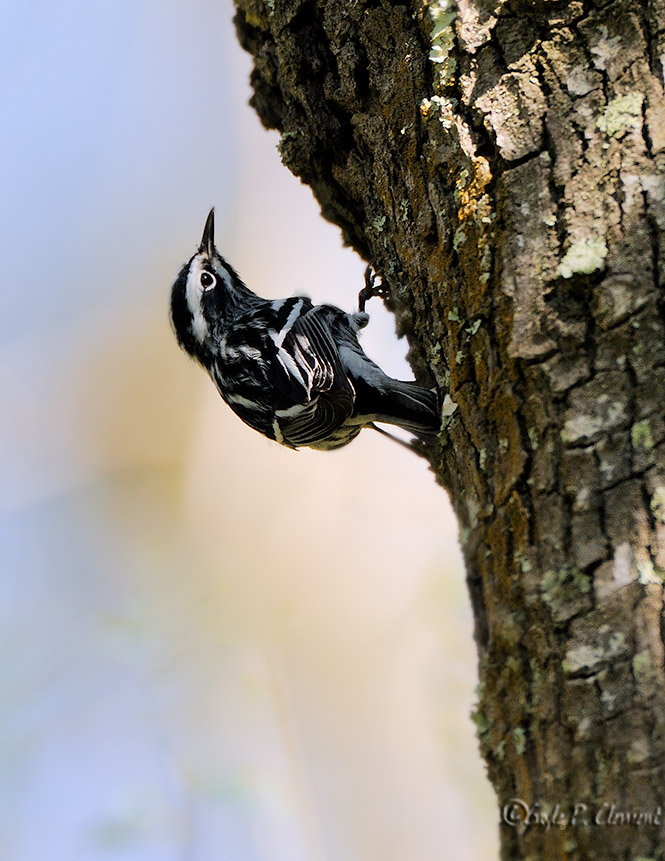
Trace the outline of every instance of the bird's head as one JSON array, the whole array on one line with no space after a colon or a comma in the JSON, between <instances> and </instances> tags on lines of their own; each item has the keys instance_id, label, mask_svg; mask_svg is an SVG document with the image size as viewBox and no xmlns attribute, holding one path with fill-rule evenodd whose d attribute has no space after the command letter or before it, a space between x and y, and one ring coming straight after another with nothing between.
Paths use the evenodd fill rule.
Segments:
<instances>
[{"instance_id":1,"label":"bird's head","mask_svg":"<svg viewBox=\"0 0 665 861\"><path fill-rule=\"evenodd\" d=\"M224 319L225 313L234 303L233 296L239 289L246 290L236 273L217 251L214 239L214 207L208 215L198 250L182 268L172 288L170 313L172 328L181 347L204 365L214 351L215 340L219 337L218 328Z\"/></svg>"}]
</instances>

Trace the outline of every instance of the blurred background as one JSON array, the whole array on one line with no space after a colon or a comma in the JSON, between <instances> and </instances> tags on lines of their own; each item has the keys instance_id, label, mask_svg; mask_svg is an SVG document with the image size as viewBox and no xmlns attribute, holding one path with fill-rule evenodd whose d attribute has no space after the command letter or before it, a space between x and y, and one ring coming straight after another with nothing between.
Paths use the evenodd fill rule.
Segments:
<instances>
[{"instance_id":1,"label":"blurred background","mask_svg":"<svg viewBox=\"0 0 665 861\"><path fill-rule=\"evenodd\" d=\"M363 261L342 246L338 229L323 221L312 195L279 163L276 134L263 131L248 104L250 61L234 40L232 0L62 0L57 4L36 0L0 8L2 314L0 318L0 857L9 861L218 861L466 861L496 856L496 813L470 721L477 672L470 614L452 510L423 460L369 431L339 452L287 451L246 427L223 404L206 376L179 352L167 322L170 284L198 244L209 206L216 205L218 245L249 285L267 297L303 292L351 310L362 285ZM363 344L395 376L410 376L391 318L374 299Z\"/></svg>"}]
</instances>

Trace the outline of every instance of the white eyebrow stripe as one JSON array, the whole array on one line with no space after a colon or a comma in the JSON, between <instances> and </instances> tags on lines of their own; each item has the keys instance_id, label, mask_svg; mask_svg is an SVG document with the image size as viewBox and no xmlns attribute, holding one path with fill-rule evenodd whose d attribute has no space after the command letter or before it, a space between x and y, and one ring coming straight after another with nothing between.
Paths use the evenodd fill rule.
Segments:
<instances>
[{"instance_id":1,"label":"white eyebrow stripe","mask_svg":"<svg viewBox=\"0 0 665 861\"><path fill-rule=\"evenodd\" d=\"M200 277L202 269L199 260L195 258L188 274L186 286L186 302L192 316L192 330L199 343L203 344L209 335L209 327L202 310L201 299L203 289L200 284Z\"/></svg>"}]
</instances>

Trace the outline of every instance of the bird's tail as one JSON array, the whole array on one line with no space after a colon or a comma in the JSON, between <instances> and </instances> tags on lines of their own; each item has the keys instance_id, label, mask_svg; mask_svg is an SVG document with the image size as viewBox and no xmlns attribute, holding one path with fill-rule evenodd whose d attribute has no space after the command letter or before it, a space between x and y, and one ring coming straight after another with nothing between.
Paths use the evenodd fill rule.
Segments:
<instances>
[{"instance_id":1,"label":"bird's tail","mask_svg":"<svg viewBox=\"0 0 665 861\"><path fill-rule=\"evenodd\" d=\"M439 403L436 392L425 388L414 382L396 380L385 376L380 385L367 386L365 392L358 392L358 400L362 403L363 411L369 413L374 421L396 425L411 433L423 436L437 435L441 426L441 417ZM362 380L354 380L354 386L362 385Z\"/></svg>"}]
</instances>

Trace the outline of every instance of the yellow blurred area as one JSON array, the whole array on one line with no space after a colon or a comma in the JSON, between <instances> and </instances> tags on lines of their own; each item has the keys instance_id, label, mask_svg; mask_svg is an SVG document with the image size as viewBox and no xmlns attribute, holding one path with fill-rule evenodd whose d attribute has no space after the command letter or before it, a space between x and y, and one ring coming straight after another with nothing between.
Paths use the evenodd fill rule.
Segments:
<instances>
[{"instance_id":1,"label":"yellow blurred area","mask_svg":"<svg viewBox=\"0 0 665 861\"><path fill-rule=\"evenodd\" d=\"M167 323L170 283L199 240L208 205L217 206L220 249L255 291L271 297L306 291L316 300L354 307L364 264L340 243L339 231L322 220L312 196L279 164L274 137L261 129L246 102L249 65L233 38L230 3L199 0L189 6L143 1L105 10L62 5L63 44L59 45L46 4L37 4L33 28L18 14L6 23L26 40L9 67L23 89L10 108L17 141L5 141L11 215L5 222L4 326L0 342L2 586L0 684L0 857L20 861L86 861L98 858L189 861L435 861L496 856L496 812L470 719L477 673L471 616L451 506L422 459L370 431L339 452L288 451L245 427L222 402L204 373L180 353ZM371 356L397 377L409 374L389 316L375 299L364 343ZM53 182L34 177L34 118L48 112L51 101L57 122L41 142ZM72 107L88 85L105 109L76 125ZM72 65L70 78L47 65L60 49ZM37 56L45 66L38 76L30 62Z\"/></svg>"}]
</instances>

